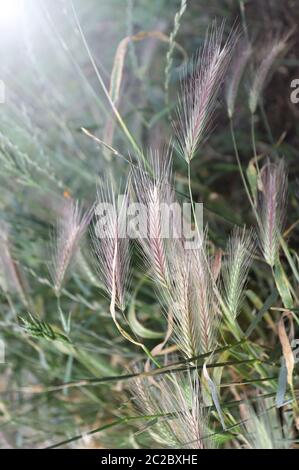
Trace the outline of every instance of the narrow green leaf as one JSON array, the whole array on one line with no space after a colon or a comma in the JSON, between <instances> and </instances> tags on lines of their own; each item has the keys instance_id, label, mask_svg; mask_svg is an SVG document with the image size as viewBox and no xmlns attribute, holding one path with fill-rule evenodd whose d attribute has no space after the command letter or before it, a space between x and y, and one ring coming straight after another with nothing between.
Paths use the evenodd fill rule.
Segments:
<instances>
[{"instance_id":1,"label":"narrow green leaf","mask_svg":"<svg viewBox=\"0 0 299 470\"><path fill-rule=\"evenodd\" d=\"M226 428L223 415L220 404L218 394L217 388L216 386L210 377L207 370L206 364L204 364L203 367L203 375L205 379L206 380L211 394L213 402L217 411L221 424L224 430L226 430Z\"/></svg>"},{"instance_id":2,"label":"narrow green leaf","mask_svg":"<svg viewBox=\"0 0 299 470\"><path fill-rule=\"evenodd\" d=\"M278 383L278 387L276 397L276 407L279 408L283 406L284 404L284 400L286 392L287 386L287 377L288 373L284 358L281 358L281 365L279 373Z\"/></svg>"},{"instance_id":3,"label":"narrow green leaf","mask_svg":"<svg viewBox=\"0 0 299 470\"><path fill-rule=\"evenodd\" d=\"M257 314L245 333L245 337L248 338L252 333L255 329L258 324L261 320L264 315L269 309L276 301L278 297L278 293L275 289L266 300L264 304L260 310Z\"/></svg>"},{"instance_id":4,"label":"narrow green leaf","mask_svg":"<svg viewBox=\"0 0 299 470\"><path fill-rule=\"evenodd\" d=\"M163 337L165 335L162 333L156 332L143 326L139 321L136 314L135 303L135 296L133 296L132 301L131 301L128 313L128 321L131 328L133 332L137 335L142 338L149 339L159 339Z\"/></svg>"},{"instance_id":5,"label":"narrow green leaf","mask_svg":"<svg viewBox=\"0 0 299 470\"><path fill-rule=\"evenodd\" d=\"M247 168L246 173L247 178L254 201L256 201L257 197L258 181L258 177L257 173L256 168L252 160L251 159Z\"/></svg>"},{"instance_id":6,"label":"narrow green leaf","mask_svg":"<svg viewBox=\"0 0 299 470\"><path fill-rule=\"evenodd\" d=\"M286 276L282 266L280 262L279 262L275 265L274 272L275 282L285 308L292 308L293 306L293 301L292 296L290 291L289 282Z\"/></svg>"}]
</instances>

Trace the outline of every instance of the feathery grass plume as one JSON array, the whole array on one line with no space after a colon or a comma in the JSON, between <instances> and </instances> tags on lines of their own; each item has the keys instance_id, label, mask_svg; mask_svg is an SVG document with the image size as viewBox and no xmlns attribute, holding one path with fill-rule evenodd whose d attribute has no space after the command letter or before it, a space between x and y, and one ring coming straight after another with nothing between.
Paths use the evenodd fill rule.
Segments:
<instances>
[{"instance_id":1,"label":"feathery grass plume","mask_svg":"<svg viewBox=\"0 0 299 470\"><path fill-rule=\"evenodd\" d=\"M200 319L199 312L195 311L193 301L194 285L192 269L192 259L190 253L185 251L183 247L176 244L168 254L169 262L169 270L171 274L170 287L168 291L161 293L166 302L172 310L174 319L173 330L173 338L179 349L188 359L197 355L202 351L201 346Z\"/></svg>"},{"instance_id":2,"label":"feathery grass plume","mask_svg":"<svg viewBox=\"0 0 299 470\"><path fill-rule=\"evenodd\" d=\"M283 423L280 422L276 408L270 400L263 399L259 402L257 412L248 402L244 413L247 419L244 421L245 432L244 436L248 442L248 446L252 449L276 449L291 448L292 441L284 437ZM291 432L287 432L288 436L291 435Z\"/></svg>"},{"instance_id":3,"label":"feathery grass plume","mask_svg":"<svg viewBox=\"0 0 299 470\"><path fill-rule=\"evenodd\" d=\"M162 216L161 209L162 205L166 203L168 207L176 201L171 183L172 178L171 169L171 156L169 152L156 153L152 152L149 157L149 165L152 170L152 175L143 167L133 170L133 178L135 191L138 201L143 203L148 210L149 218L149 236L140 239L145 261L151 269L153 277L157 280L162 302L172 311L174 318L173 338L180 350L189 358L211 350L214 343L215 321L215 308L216 304L213 294L212 280L207 264L206 256L203 252L206 248L205 236L199 249L189 250L184 248L183 241L179 233L177 238L163 239L162 225L165 221ZM172 220L174 233L180 223L174 211Z\"/></svg>"},{"instance_id":4,"label":"feathery grass plume","mask_svg":"<svg viewBox=\"0 0 299 470\"><path fill-rule=\"evenodd\" d=\"M222 266L222 276L224 291L224 300L227 314L229 315L229 320L234 321L236 318L239 311L240 304L242 300L244 288L246 283L249 269L251 264L254 251L254 240L252 231L246 232L245 228L241 229L235 227L227 245L227 256L225 261Z\"/></svg>"},{"instance_id":5,"label":"feathery grass plume","mask_svg":"<svg viewBox=\"0 0 299 470\"><path fill-rule=\"evenodd\" d=\"M94 228L94 233L92 234L93 244L98 263L98 273L108 295L115 303L118 308L123 311L125 307L125 300L126 290L129 279L130 249L129 239L126 236L125 230L126 226L126 209L128 201L128 186L122 195L117 195L115 191L111 180L108 179L102 186L98 188L97 202L95 211L95 215L99 216Z\"/></svg>"},{"instance_id":6,"label":"feathery grass plume","mask_svg":"<svg viewBox=\"0 0 299 470\"><path fill-rule=\"evenodd\" d=\"M205 234L199 248L195 249L186 249L180 241L169 245L167 255L170 277L169 287L168 291L163 293L165 300L173 312L174 320L173 337L180 350L189 358L193 357L199 354L212 351L215 345L216 337L216 328L219 317L218 301L216 299L211 270L210 261L207 257L206 235Z\"/></svg>"},{"instance_id":7,"label":"feathery grass plume","mask_svg":"<svg viewBox=\"0 0 299 470\"><path fill-rule=\"evenodd\" d=\"M235 104L240 82L245 68L252 53L251 45L243 39L238 46L233 58L231 66L231 72L228 76L226 80L226 91L225 95L228 115L230 119L234 116Z\"/></svg>"},{"instance_id":8,"label":"feathery grass plume","mask_svg":"<svg viewBox=\"0 0 299 470\"><path fill-rule=\"evenodd\" d=\"M57 220L57 227L53 258L53 264L52 275L56 294L59 295L64 281L71 264L77 252L79 244L90 222L92 215L92 210L83 211L83 210L78 201L71 199L66 199L63 204L62 213L61 217Z\"/></svg>"},{"instance_id":9,"label":"feathery grass plume","mask_svg":"<svg viewBox=\"0 0 299 470\"><path fill-rule=\"evenodd\" d=\"M232 32L222 47L224 24L223 22L218 28L215 21L207 32L202 48L191 67L190 75L182 81L182 91L177 110L177 121L174 125L175 130L181 155L188 163L192 160L198 147L205 139L210 130L212 118L218 93L221 86L230 61L232 49L236 41L237 36L235 32Z\"/></svg>"},{"instance_id":10,"label":"feathery grass plume","mask_svg":"<svg viewBox=\"0 0 299 470\"><path fill-rule=\"evenodd\" d=\"M289 32L287 35L282 38L277 37L270 39L266 45L262 46L262 58L259 66L256 71L255 75L249 94L249 109L253 115L256 111L258 102L267 78L272 66L279 56L283 54L287 47L290 34Z\"/></svg>"},{"instance_id":11,"label":"feathery grass plume","mask_svg":"<svg viewBox=\"0 0 299 470\"><path fill-rule=\"evenodd\" d=\"M199 381L197 371L190 371L189 369L187 373L179 373L162 376L154 382L142 377L135 378L132 384L131 389L135 403L139 411L146 415L150 416L157 417L157 422L147 429L153 439L159 444L169 448L204 449L214 447L208 427L208 418L202 407Z\"/></svg>"},{"instance_id":12,"label":"feathery grass plume","mask_svg":"<svg viewBox=\"0 0 299 470\"><path fill-rule=\"evenodd\" d=\"M279 253L280 237L282 232L286 206L287 182L287 176L284 159L277 162L271 162L268 160L265 165L261 168L260 175L258 201L257 214L258 212L258 222L260 243L264 258L268 264L272 267L277 263Z\"/></svg>"},{"instance_id":13,"label":"feathery grass plume","mask_svg":"<svg viewBox=\"0 0 299 470\"><path fill-rule=\"evenodd\" d=\"M205 232L198 248L193 250L191 256L193 257L192 262L193 284L192 288L194 292L192 296L194 300L193 307L195 316L197 310L199 318L200 342L200 350L204 353L210 352L215 348L217 339L217 326L220 320L219 299L217 299L215 292L216 283L212 271L212 261L208 255L207 238L207 232Z\"/></svg>"},{"instance_id":14,"label":"feathery grass plume","mask_svg":"<svg viewBox=\"0 0 299 470\"><path fill-rule=\"evenodd\" d=\"M16 279L13 262L10 255L8 243L8 237L6 225L1 224L0 233L0 285L2 290L7 293L13 291L17 285L15 283Z\"/></svg>"},{"instance_id":15,"label":"feathery grass plume","mask_svg":"<svg viewBox=\"0 0 299 470\"><path fill-rule=\"evenodd\" d=\"M165 286L168 284L168 271L166 255L166 235L163 230L165 226L162 209L166 204L169 208L175 201L174 192L171 184L172 180L172 156L169 149L160 152L154 151L150 152L148 158L149 169L142 164L138 167L132 168L132 176L134 191L138 202L145 206L147 213L147 221L145 221L146 227L140 227L141 235L137 237L142 248L144 261L150 270L150 274L161 284Z\"/></svg>"},{"instance_id":16,"label":"feathery grass plume","mask_svg":"<svg viewBox=\"0 0 299 470\"><path fill-rule=\"evenodd\" d=\"M22 283L22 279L19 271L15 262L12 257L10 244L9 241L9 225L0 220L0 286L3 291L7 294L17 293L23 304L23 305L28 306L28 304Z\"/></svg>"}]
</instances>

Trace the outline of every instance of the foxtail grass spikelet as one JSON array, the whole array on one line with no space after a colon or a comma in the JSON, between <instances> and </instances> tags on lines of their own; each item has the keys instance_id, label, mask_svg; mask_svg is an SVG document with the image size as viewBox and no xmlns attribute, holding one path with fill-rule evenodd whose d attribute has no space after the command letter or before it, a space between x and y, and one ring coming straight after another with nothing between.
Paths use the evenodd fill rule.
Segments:
<instances>
[{"instance_id":1,"label":"foxtail grass spikelet","mask_svg":"<svg viewBox=\"0 0 299 470\"><path fill-rule=\"evenodd\" d=\"M150 381L146 378L139 377L133 381L131 387L131 391L133 398L138 410L144 414L156 416L157 422L148 428L151 437L157 442L167 448L204 449L213 448L215 444L209 434L207 413L204 412L201 400L200 385L197 371L192 371L188 370L188 372L162 376L155 381Z\"/></svg>"},{"instance_id":2,"label":"foxtail grass spikelet","mask_svg":"<svg viewBox=\"0 0 299 470\"><path fill-rule=\"evenodd\" d=\"M129 239L123 233L125 225L126 205L128 201L128 188L127 186L119 202L111 180L107 180L98 190L97 203L95 212L98 216L98 207L102 204L110 204L111 210L105 210L103 205L104 213L100 214L105 217L105 225L103 229L106 233L100 233L96 224L92 236L94 249L97 260L98 271L101 282L102 282L109 297L114 297L115 303L118 308L123 311L125 307L125 300L126 290L129 278L130 250L130 246Z\"/></svg>"},{"instance_id":3,"label":"foxtail grass spikelet","mask_svg":"<svg viewBox=\"0 0 299 470\"><path fill-rule=\"evenodd\" d=\"M227 256L222 266L222 277L223 283L224 299L226 310L230 320L233 322L237 317L242 299L245 285L247 280L248 272L251 264L254 251L254 237L252 231L246 232L245 228L243 229L235 228L227 244L226 251Z\"/></svg>"},{"instance_id":4,"label":"foxtail grass spikelet","mask_svg":"<svg viewBox=\"0 0 299 470\"><path fill-rule=\"evenodd\" d=\"M276 264L279 254L280 237L282 232L286 206L287 182L287 177L284 159L277 162L271 162L269 159L261 169L260 174L260 189L258 197L258 209L257 207L259 235L262 252L267 263L272 267Z\"/></svg>"},{"instance_id":5,"label":"foxtail grass spikelet","mask_svg":"<svg viewBox=\"0 0 299 470\"><path fill-rule=\"evenodd\" d=\"M177 121L174 125L175 130L180 153L187 162L190 162L199 146L206 138L210 130L217 97L231 58L232 49L236 41L237 35L235 31L232 32L224 44L222 45L224 22L218 27L214 21L211 27L207 32L202 49L198 54L191 66L191 70L186 79L182 80L182 89L177 110Z\"/></svg>"},{"instance_id":6,"label":"foxtail grass spikelet","mask_svg":"<svg viewBox=\"0 0 299 470\"><path fill-rule=\"evenodd\" d=\"M63 202L62 214L57 222L57 227L56 236L54 244L53 257L53 266L51 270L56 294L59 295L64 281L71 263L74 259L78 249L80 241L82 238L90 222L92 215L92 209L84 211L77 200L67 199Z\"/></svg>"},{"instance_id":7,"label":"foxtail grass spikelet","mask_svg":"<svg viewBox=\"0 0 299 470\"><path fill-rule=\"evenodd\" d=\"M228 115L231 120L233 116L235 109L235 104L241 79L244 71L252 53L251 45L244 41L243 39L237 47L235 52L233 58L231 66L231 71L228 75L226 81L226 89L225 95Z\"/></svg>"},{"instance_id":8,"label":"foxtail grass spikelet","mask_svg":"<svg viewBox=\"0 0 299 470\"><path fill-rule=\"evenodd\" d=\"M262 56L260 64L257 69L255 73L254 79L249 93L249 108L251 113L255 114L257 108L258 102L262 92L269 73L274 63L278 58L286 50L288 42L289 34L282 38L272 38L267 44L263 46L262 51Z\"/></svg>"}]
</instances>

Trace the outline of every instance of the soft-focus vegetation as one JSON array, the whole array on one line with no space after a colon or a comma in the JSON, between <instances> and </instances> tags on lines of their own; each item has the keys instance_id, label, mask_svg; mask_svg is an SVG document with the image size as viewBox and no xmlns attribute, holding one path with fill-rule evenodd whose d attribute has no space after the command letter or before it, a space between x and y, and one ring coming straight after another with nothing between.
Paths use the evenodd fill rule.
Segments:
<instances>
[{"instance_id":1,"label":"soft-focus vegetation","mask_svg":"<svg viewBox=\"0 0 299 470\"><path fill-rule=\"evenodd\" d=\"M0 105L0 336L5 346L5 362L0 364L0 447L22 448L65 447L130 448L178 447L187 448L298 448L299 410L298 376L299 304L299 280L298 127L299 105L291 102L291 80L299 78L298 37L299 10L295 1L196 0L101 0L28 0L24 13L0 30L1 79L5 85L5 102ZM188 255L178 246L159 245L159 232L154 243L132 243L129 267L127 245L120 241L116 260L115 245L94 240L93 203L112 193L108 181L120 192L130 178L131 186L125 189L137 199L149 205L154 194L169 201L168 186L173 178L173 196L181 202L204 202L205 233L202 248ZM168 149L171 140L173 177ZM207 43L206 32L214 37Z\"/></svg>"}]
</instances>

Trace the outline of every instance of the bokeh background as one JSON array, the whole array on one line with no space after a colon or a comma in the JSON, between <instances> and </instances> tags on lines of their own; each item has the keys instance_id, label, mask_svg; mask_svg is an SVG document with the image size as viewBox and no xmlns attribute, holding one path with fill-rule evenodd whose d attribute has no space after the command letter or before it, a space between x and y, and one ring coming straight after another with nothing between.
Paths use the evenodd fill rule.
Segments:
<instances>
[{"instance_id":1,"label":"bokeh background","mask_svg":"<svg viewBox=\"0 0 299 470\"><path fill-rule=\"evenodd\" d=\"M167 69L168 37L174 29L174 19L182 2L175 0L42 0L11 1L0 1L0 77L5 88L5 101L0 104L0 333L5 345L5 363L0 365L0 447L44 447L101 426L130 413L130 400L121 382L89 386L97 377L120 374L143 355L139 350L119 336L108 311L108 300L102 295L87 240L64 291L62 307L72 318L71 338L75 347L59 342L53 333L43 336L36 325L29 322L29 334L23 324L29 313L55 328L59 328L59 316L48 270L51 259L51 231L65 198L77 198L87 206L95 200L97 182L108 170L117 179L126 179L129 165L83 133L82 127L109 143L124 155L134 157L134 151L115 122L93 65L98 68L107 88L112 90L118 109L135 139L145 149L160 149L172 139L174 113L184 66L202 44L206 30L213 20L225 20L225 37L236 23L254 46L257 61L265 41L274 35L293 31L287 52L271 73L263 94L263 107L255 118L258 153L271 155L284 155L289 169L289 198L287 228L298 220L299 135L298 131L299 105L290 102L291 81L299 76L298 40L299 6L297 0L189 0L179 23L171 65ZM253 219L235 160L226 109L220 98L212 133L192 163L192 187L195 200L204 202L204 214L211 241L223 248L228 233L234 225L252 224ZM152 348L165 333L165 323L150 283L143 281L138 291L134 290L143 275L136 263L132 278L134 298L130 303L130 327ZM248 103L248 91L254 71L253 62L246 70L236 105L235 126L240 155L245 169L252 157ZM133 425L120 425L116 428L66 445L88 447L137 447L142 445ZM271 286L268 269L261 263L254 266L247 290L243 319L245 326L254 308L260 308ZM174 161L178 192L185 193L187 187L186 164L177 156ZM276 340L270 320L259 333L272 347ZM83 379L90 381L88 386L62 387L63 383ZM294 253L298 247L298 231L293 230L290 245ZM90 60L81 32L95 63Z\"/></svg>"}]
</instances>

